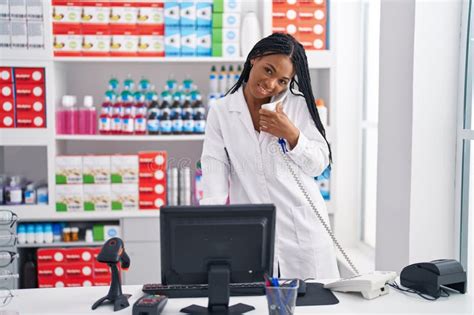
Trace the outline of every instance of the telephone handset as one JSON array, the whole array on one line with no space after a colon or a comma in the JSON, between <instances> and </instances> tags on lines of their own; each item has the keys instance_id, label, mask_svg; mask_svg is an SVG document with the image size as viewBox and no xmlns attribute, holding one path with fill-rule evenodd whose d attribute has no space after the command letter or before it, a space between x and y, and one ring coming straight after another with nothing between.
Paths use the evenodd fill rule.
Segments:
<instances>
[{"instance_id":1,"label":"telephone handset","mask_svg":"<svg viewBox=\"0 0 474 315\"><path fill-rule=\"evenodd\" d=\"M288 169L300 190L316 216L324 228L331 238L334 244L340 252L354 273L354 276L349 278L339 280L325 285L325 288L328 288L334 291L349 292L361 292L364 298L368 299L372 299L385 294L389 292L387 285L396 279L396 272L390 272L377 271L367 274L360 274L352 261L339 243L327 222L322 217L300 179L293 168L286 153L285 141L279 138L278 142L281 146L282 150L280 151L286 164ZM275 98L272 102L262 105L262 108L275 111L277 103L282 102L288 93L288 90Z\"/></svg>"},{"instance_id":2,"label":"telephone handset","mask_svg":"<svg viewBox=\"0 0 474 315\"><path fill-rule=\"evenodd\" d=\"M287 89L285 90L273 98L274 99L270 102L262 105L261 108L264 109L272 111L275 111L276 109L277 104L284 101L289 92L289 90Z\"/></svg>"}]
</instances>

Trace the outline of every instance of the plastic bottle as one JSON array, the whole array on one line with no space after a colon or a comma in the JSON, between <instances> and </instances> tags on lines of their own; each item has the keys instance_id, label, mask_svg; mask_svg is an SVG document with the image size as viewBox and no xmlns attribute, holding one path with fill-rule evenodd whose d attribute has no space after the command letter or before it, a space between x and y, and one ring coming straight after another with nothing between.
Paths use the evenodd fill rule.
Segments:
<instances>
[{"instance_id":1,"label":"plastic bottle","mask_svg":"<svg viewBox=\"0 0 474 315\"><path fill-rule=\"evenodd\" d=\"M29 244L33 244L35 241L35 226L32 224L27 224L26 227L26 243Z\"/></svg>"},{"instance_id":2,"label":"plastic bottle","mask_svg":"<svg viewBox=\"0 0 474 315\"><path fill-rule=\"evenodd\" d=\"M166 113L169 115L171 114L171 110L169 102L165 101L163 101L161 105L160 110L161 117ZM161 118L159 119L161 120Z\"/></svg>"},{"instance_id":3,"label":"plastic bottle","mask_svg":"<svg viewBox=\"0 0 474 315\"><path fill-rule=\"evenodd\" d=\"M174 134L178 135L183 133L183 122L181 113L181 109L180 111L172 111L172 115L170 119L171 119L172 123L172 128L171 132Z\"/></svg>"},{"instance_id":4,"label":"plastic bottle","mask_svg":"<svg viewBox=\"0 0 474 315\"><path fill-rule=\"evenodd\" d=\"M36 204L36 191L34 183L28 183L26 186L24 194L24 198L25 204Z\"/></svg>"},{"instance_id":5,"label":"plastic bottle","mask_svg":"<svg viewBox=\"0 0 474 315\"><path fill-rule=\"evenodd\" d=\"M33 254L34 253L30 251L28 252L27 253L26 260L23 265L22 268L22 281L21 288L25 289L32 288L36 288L38 287L37 282L37 268L34 259Z\"/></svg>"},{"instance_id":6,"label":"plastic bottle","mask_svg":"<svg viewBox=\"0 0 474 315\"><path fill-rule=\"evenodd\" d=\"M218 94L222 96L223 95L226 93L227 83L227 72L225 66L226 65L222 65L221 70L218 77Z\"/></svg>"},{"instance_id":7,"label":"plastic bottle","mask_svg":"<svg viewBox=\"0 0 474 315\"><path fill-rule=\"evenodd\" d=\"M124 80L123 85L124 90L128 90L130 91L134 90L135 87L135 83L131 76L131 74L128 74L126 79Z\"/></svg>"},{"instance_id":8,"label":"plastic bottle","mask_svg":"<svg viewBox=\"0 0 474 315\"><path fill-rule=\"evenodd\" d=\"M134 121L134 130L135 134L139 135L143 135L146 134L147 128L147 124L146 117L141 113L139 113L135 116Z\"/></svg>"},{"instance_id":9,"label":"plastic bottle","mask_svg":"<svg viewBox=\"0 0 474 315\"><path fill-rule=\"evenodd\" d=\"M49 201L48 194L48 187L46 183L42 183L37 185L39 186L36 188L37 204L40 205L47 205Z\"/></svg>"},{"instance_id":10,"label":"plastic bottle","mask_svg":"<svg viewBox=\"0 0 474 315\"><path fill-rule=\"evenodd\" d=\"M79 133L79 111L76 105L77 105L77 100L76 96L71 96L72 107L71 110L71 120L69 123L69 134L70 134L74 135Z\"/></svg>"},{"instance_id":11,"label":"plastic bottle","mask_svg":"<svg viewBox=\"0 0 474 315\"><path fill-rule=\"evenodd\" d=\"M111 78L108 83L109 90L116 91L119 89L119 80L115 77L111 77Z\"/></svg>"},{"instance_id":12,"label":"plastic bottle","mask_svg":"<svg viewBox=\"0 0 474 315\"><path fill-rule=\"evenodd\" d=\"M150 81L144 77L143 76L139 82L138 87L141 92L145 92L149 90L151 86Z\"/></svg>"},{"instance_id":13,"label":"plastic bottle","mask_svg":"<svg viewBox=\"0 0 474 315\"><path fill-rule=\"evenodd\" d=\"M99 118L99 133L104 135L112 133L111 132L112 108L113 105L110 98L106 96L103 103L102 102L101 110Z\"/></svg>"},{"instance_id":14,"label":"plastic bottle","mask_svg":"<svg viewBox=\"0 0 474 315\"><path fill-rule=\"evenodd\" d=\"M171 73L169 76L168 80L166 82L165 89L172 93L176 92L178 89L178 84L176 80L174 78L174 74Z\"/></svg>"},{"instance_id":15,"label":"plastic bottle","mask_svg":"<svg viewBox=\"0 0 474 315\"><path fill-rule=\"evenodd\" d=\"M192 79L191 79L188 74L184 80L183 79L182 85L180 90L185 93L189 93L193 90L195 86Z\"/></svg>"},{"instance_id":16,"label":"plastic bottle","mask_svg":"<svg viewBox=\"0 0 474 315\"><path fill-rule=\"evenodd\" d=\"M218 94L218 77L215 64L214 66L213 64L209 78L209 92L211 95L215 95Z\"/></svg>"},{"instance_id":17,"label":"plastic bottle","mask_svg":"<svg viewBox=\"0 0 474 315\"><path fill-rule=\"evenodd\" d=\"M232 87L236 82L234 81L235 75L234 69L233 65L230 65L228 69L229 69L227 75L227 81L226 92L232 88Z\"/></svg>"},{"instance_id":18,"label":"plastic bottle","mask_svg":"<svg viewBox=\"0 0 474 315\"><path fill-rule=\"evenodd\" d=\"M202 177L202 173L201 164L199 160L196 165L195 177L194 184L194 205L199 205L200 201L203 197Z\"/></svg>"},{"instance_id":19,"label":"plastic bottle","mask_svg":"<svg viewBox=\"0 0 474 315\"><path fill-rule=\"evenodd\" d=\"M44 242L50 244L48 243L53 243L53 235L52 224L48 223L46 224L44 224Z\"/></svg>"},{"instance_id":20,"label":"plastic bottle","mask_svg":"<svg viewBox=\"0 0 474 315\"><path fill-rule=\"evenodd\" d=\"M35 227L35 243L40 244L44 242L43 225L41 224L36 224Z\"/></svg>"},{"instance_id":21,"label":"plastic bottle","mask_svg":"<svg viewBox=\"0 0 474 315\"><path fill-rule=\"evenodd\" d=\"M156 89L154 85L151 85L149 89L145 94L145 99L147 103L150 103L155 100L156 102L158 99L158 95L156 91Z\"/></svg>"},{"instance_id":22,"label":"plastic bottle","mask_svg":"<svg viewBox=\"0 0 474 315\"><path fill-rule=\"evenodd\" d=\"M201 112L199 112L195 115L194 120L194 133L199 134L204 134L205 132L206 121L203 113Z\"/></svg>"},{"instance_id":23,"label":"plastic bottle","mask_svg":"<svg viewBox=\"0 0 474 315\"><path fill-rule=\"evenodd\" d=\"M183 115L183 133L186 134L193 134L194 132L194 125L195 125L193 117L192 112L186 111Z\"/></svg>"},{"instance_id":24,"label":"plastic bottle","mask_svg":"<svg viewBox=\"0 0 474 315\"><path fill-rule=\"evenodd\" d=\"M319 98L314 102L316 102L316 106L322 123L324 127L327 127L328 123L328 112L323 99Z\"/></svg>"},{"instance_id":25,"label":"plastic bottle","mask_svg":"<svg viewBox=\"0 0 474 315\"><path fill-rule=\"evenodd\" d=\"M208 113L211 108L211 107L215 106L215 105L217 101L216 97L214 95L210 95L208 99L207 107L206 109L206 113Z\"/></svg>"},{"instance_id":26,"label":"plastic bottle","mask_svg":"<svg viewBox=\"0 0 474 315\"><path fill-rule=\"evenodd\" d=\"M78 127L79 134L85 134L92 135L97 133L97 114L96 109L93 104L93 97L88 95L84 97L83 107L79 109L79 129Z\"/></svg>"},{"instance_id":27,"label":"plastic bottle","mask_svg":"<svg viewBox=\"0 0 474 315\"><path fill-rule=\"evenodd\" d=\"M17 228L17 239L19 244L25 244L26 242L26 225L24 224L19 224Z\"/></svg>"},{"instance_id":28,"label":"plastic bottle","mask_svg":"<svg viewBox=\"0 0 474 315\"><path fill-rule=\"evenodd\" d=\"M119 96L116 101L113 105L112 109L111 126L111 134L117 135L122 133L122 101L121 96Z\"/></svg>"},{"instance_id":29,"label":"plastic bottle","mask_svg":"<svg viewBox=\"0 0 474 315\"><path fill-rule=\"evenodd\" d=\"M57 110L56 115L56 122L57 134L71 134L71 131L76 128L70 124L74 124L73 117L73 97L69 95L64 95L62 98L62 106Z\"/></svg>"},{"instance_id":30,"label":"plastic bottle","mask_svg":"<svg viewBox=\"0 0 474 315\"><path fill-rule=\"evenodd\" d=\"M22 180L20 176L12 176L10 179L9 185L5 187L5 200L7 205L17 205L22 203L23 201Z\"/></svg>"},{"instance_id":31,"label":"plastic bottle","mask_svg":"<svg viewBox=\"0 0 474 315\"><path fill-rule=\"evenodd\" d=\"M132 114L132 107L133 107L132 103L128 102L126 102L123 107L124 109L124 114L122 118L122 134L129 135L134 133L134 118Z\"/></svg>"},{"instance_id":32,"label":"plastic bottle","mask_svg":"<svg viewBox=\"0 0 474 315\"><path fill-rule=\"evenodd\" d=\"M147 118L147 128L148 134L153 135L158 135L160 131L160 127L159 123L160 123L159 117L160 115L160 111L158 107L158 102L154 100L155 101L152 101L148 109Z\"/></svg>"},{"instance_id":33,"label":"plastic bottle","mask_svg":"<svg viewBox=\"0 0 474 315\"><path fill-rule=\"evenodd\" d=\"M165 102L165 101L169 103L171 103L173 99L172 96L172 95L169 91L165 90L160 94L160 98L161 102Z\"/></svg>"},{"instance_id":34,"label":"plastic bottle","mask_svg":"<svg viewBox=\"0 0 474 315\"><path fill-rule=\"evenodd\" d=\"M61 224L57 223L54 223L53 226L53 242L61 242L62 236L62 228Z\"/></svg>"},{"instance_id":35,"label":"plastic bottle","mask_svg":"<svg viewBox=\"0 0 474 315\"><path fill-rule=\"evenodd\" d=\"M171 134L172 128L172 122L170 119L168 112L164 112L161 117L160 122L160 133L164 135L168 135Z\"/></svg>"},{"instance_id":36,"label":"plastic bottle","mask_svg":"<svg viewBox=\"0 0 474 315\"><path fill-rule=\"evenodd\" d=\"M244 16L241 24L241 28L240 32L242 35L240 39L241 41L240 45L241 49L241 56L247 56L256 43L262 38L261 33L260 24L257 16L255 12L249 10Z\"/></svg>"},{"instance_id":37,"label":"plastic bottle","mask_svg":"<svg viewBox=\"0 0 474 315\"><path fill-rule=\"evenodd\" d=\"M134 109L132 115L136 116L136 115L140 114L143 116L145 116L147 111L147 105L145 100L145 96L143 93L139 92L139 94L135 93L135 98Z\"/></svg>"}]
</instances>

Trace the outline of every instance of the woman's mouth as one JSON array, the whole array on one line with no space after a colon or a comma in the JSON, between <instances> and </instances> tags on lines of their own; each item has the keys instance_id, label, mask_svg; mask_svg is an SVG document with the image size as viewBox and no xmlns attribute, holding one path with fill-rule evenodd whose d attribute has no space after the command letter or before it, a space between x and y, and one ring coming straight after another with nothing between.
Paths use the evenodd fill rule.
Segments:
<instances>
[{"instance_id":1,"label":"woman's mouth","mask_svg":"<svg viewBox=\"0 0 474 315\"><path fill-rule=\"evenodd\" d=\"M267 96L271 94L271 92L265 89L259 84L257 84L257 90L259 93L260 94L264 96Z\"/></svg>"}]
</instances>

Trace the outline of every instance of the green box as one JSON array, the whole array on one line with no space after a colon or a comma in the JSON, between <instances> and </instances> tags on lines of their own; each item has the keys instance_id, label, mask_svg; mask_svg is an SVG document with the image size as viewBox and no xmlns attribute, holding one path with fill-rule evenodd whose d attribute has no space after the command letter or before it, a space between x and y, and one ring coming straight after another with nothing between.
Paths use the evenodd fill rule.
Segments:
<instances>
[{"instance_id":1,"label":"green box","mask_svg":"<svg viewBox=\"0 0 474 315\"><path fill-rule=\"evenodd\" d=\"M213 27L212 30L212 43L222 43L223 35L223 33L222 28L217 28Z\"/></svg>"},{"instance_id":2,"label":"green box","mask_svg":"<svg viewBox=\"0 0 474 315\"><path fill-rule=\"evenodd\" d=\"M222 57L222 44L220 43L214 43L213 41L212 46L212 57Z\"/></svg>"},{"instance_id":3,"label":"green box","mask_svg":"<svg viewBox=\"0 0 474 315\"><path fill-rule=\"evenodd\" d=\"M104 225L102 224L94 224L93 227L93 238L95 242L102 241L104 241Z\"/></svg>"},{"instance_id":4,"label":"green box","mask_svg":"<svg viewBox=\"0 0 474 315\"><path fill-rule=\"evenodd\" d=\"M222 28L223 26L223 13L219 13L213 12L212 17L212 27L215 28Z\"/></svg>"},{"instance_id":5,"label":"green box","mask_svg":"<svg viewBox=\"0 0 474 315\"><path fill-rule=\"evenodd\" d=\"M213 12L224 12L224 0L213 0Z\"/></svg>"}]
</instances>

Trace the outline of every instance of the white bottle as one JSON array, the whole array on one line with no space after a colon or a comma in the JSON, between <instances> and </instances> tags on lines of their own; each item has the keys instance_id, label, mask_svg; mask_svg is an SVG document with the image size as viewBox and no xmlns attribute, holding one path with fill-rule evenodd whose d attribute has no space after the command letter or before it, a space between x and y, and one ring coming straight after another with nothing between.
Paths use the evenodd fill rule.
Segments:
<instances>
[{"instance_id":1,"label":"white bottle","mask_svg":"<svg viewBox=\"0 0 474 315\"><path fill-rule=\"evenodd\" d=\"M241 56L246 57L257 42L261 39L262 35L261 34L261 30L257 16L255 12L249 10L245 15L242 21L241 26L241 35L242 33L241 40Z\"/></svg>"},{"instance_id":2,"label":"white bottle","mask_svg":"<svg viewBox=\"0 0 474 315\"><path fill-rule=\"evenodd\" d=\"M316 99L316 106L322 123L325 128L328 126L328 112L323 99L319 98L320 99Z\"/></svg>"}]
</instances>

